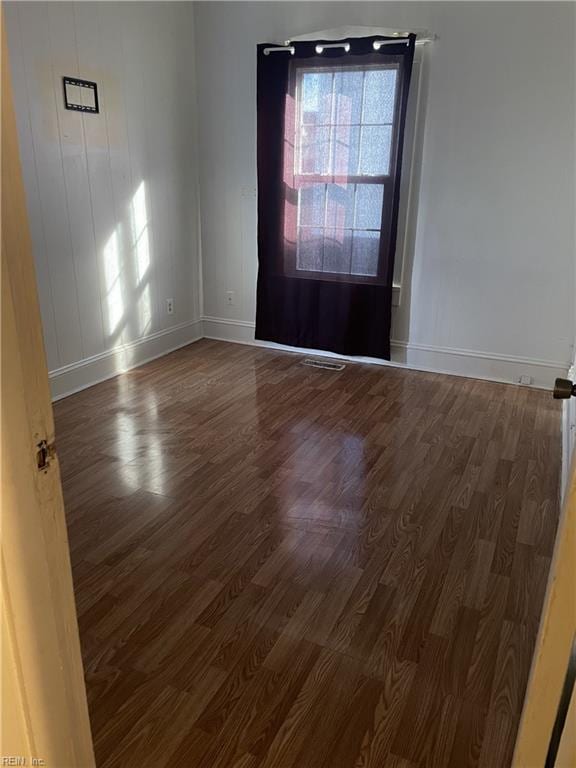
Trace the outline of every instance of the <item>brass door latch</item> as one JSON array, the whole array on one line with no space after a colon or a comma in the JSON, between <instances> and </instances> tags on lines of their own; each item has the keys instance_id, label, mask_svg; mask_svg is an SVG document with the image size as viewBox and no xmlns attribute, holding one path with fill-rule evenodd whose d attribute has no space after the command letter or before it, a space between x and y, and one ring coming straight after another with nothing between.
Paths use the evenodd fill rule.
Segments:
<instances>
[{"instance_id":1,"label":"brass door latch","mask_svg":"<svg viewBox=\"0 0 576 768\"><path fill-rule=\"evenodd\" d=\"M56 448L54 442L49 443L45 440L41 440L37 445L37 451L36 455L37 467L39 471L47 471L51 462L56 454Z\"/></svg>"},{"instance_id":2,"label":"brass door latch","mask_svg":"<svg viewBox=\"0 0 576 768\"><path fill-rule=\"evenodd\" d=\"M572 396L576 396L576 384L567 379L556 378L553 393L554 399L567 399Z\"/></svg>"}]
</instances>

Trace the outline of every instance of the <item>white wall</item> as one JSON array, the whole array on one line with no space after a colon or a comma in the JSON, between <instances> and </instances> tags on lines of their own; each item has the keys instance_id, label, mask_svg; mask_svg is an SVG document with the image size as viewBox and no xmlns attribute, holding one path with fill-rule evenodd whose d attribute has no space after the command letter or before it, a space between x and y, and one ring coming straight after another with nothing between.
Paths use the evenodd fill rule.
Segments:
<instances>
[{"instance_id":1,"label":"white wall","mask_svg":"<svg viewBox=\"0 0 576 768\"><path fill-rule=\"evenodd\" d=\"M53 391L56 396L111 374L138 361L161 353L201 336L197 208L193 6L187 3L55 3L7 2L5 10L24 178L26 187L48 361ZM98 82L100 115L85 114L64 110L62 84L64 74ZM174 314L166 314L167 298L174 298Z\"/></svg>"},{"instance_id":2,"label":"white wall","mask_svg":"<svg viewBox=\"0 0 576 768\"><path fill-rule=\"evenodd\" d=\"M393 309L393 359L413 366L510 381L527 374L539 386L549 386L573 358L574 214L574 5L569 3L312 2L96 3L5 3L21 150L52 388L56 397L203 335L253 342L257 261L256 232L256 44L317 30L350 25L426 29L440 36L426 51L423 86L427 114L416 148L417 191L399 307ZM61 77L66 74L98 81L102 114L84 115L63 109ZM204 322L201 317L197 183L201 192ZM134 221L146 236L134 245ZM175 299L175 314L166 314L167 298ZM150 256L150 267L143 273L146 241ZM226 291L235 291L235 304L227 305Z\"/></svg>"},{"instance_id":3,"label":"white wall","mask_svg":"<svg viewBox=\"0 0 576 768\"><path fill-rule=\"evenodd\" d=\"M428 87L416 234L410 269L405 274L401 306L394 309L394 358L419 366L512 381L524 372L539 386L550 386L572 358L574 246L574 5L570 3L374 3L285 3L203 2L196 4L196 53L199 99L200 176L204 289L205 334L246 341L253 339L256 272L256 45L312 31L348 25L427 29L440 37L427 51ZM235 305L227 306L226 291L235 291Z\"/></svg>"}]
</instances>

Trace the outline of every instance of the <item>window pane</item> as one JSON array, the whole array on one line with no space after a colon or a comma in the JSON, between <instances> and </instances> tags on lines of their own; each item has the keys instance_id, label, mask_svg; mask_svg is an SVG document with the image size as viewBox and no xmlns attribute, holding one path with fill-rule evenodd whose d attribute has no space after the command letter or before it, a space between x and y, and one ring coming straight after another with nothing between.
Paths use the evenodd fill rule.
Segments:
<instances>
[{"instance_id":1,"label":"window pane","mask_svg":"<svg viewBox=\"0 0 576 768\"><path fill-rule=\"evenodd\" d=\"M358 173L359 140L360 132L360 126L336 126L333 130L333 153L334 155L332 165L333 173L340 176L355 175Z\"/></svg>"},{"instance_id":2,"label":"window pane","mask_svg":"<svg viewBox=\"0 0 576 768\"><path fill-rule=\"evenodd\" d=\"M296 266L298 270L315 271L321 271L323 258L323 229L317 228L299 228L298 233L297 253Z\"/></svg>"},{"instance_id":3,"label":"window pane","mask_svg":"<svg viewBox=\"0 0 576 768\"><path fill-rule=\"evenodd\" d=\"M398 74L396 69L352 68L344 71L336 65L327 70L302 72L298 90L300 101L298 112L300 117L295 144L298 148L298 174L319 176L313 183L300 177L297 218L296 249L297 270L369 277L378 276L378 269L383 207L391 202L384 198L384 184L356 183L350 183L350 177L371 177L389 175L392 158L392 142Z\"/></svg>"},{"instance_id":4,"label":"window pane","mask_svg":"<svg viewBox=\"0 0 576 768\"><path fill-rule=\"evenodd\" d=\"M330 157L330 127L318 128L308 126L301 128L301 146L300 173L325 174L329 173Z\"/></svg>"},{"instance_id":5,"label":"window pane","mask_svg":"<svg viewBox=\"0 0 576 768\"><path fill-rule=\"evenodd\" d=\"M374 124L392 123L394 110L397 72L396 70L369 70L365 72L364 89L364 96L362 122Z\"/></svg>"},{"instance_id":6,"label":"window pane","mask_svg":"<svg viewBox=\"0 0 576 768\"><path fill-rule=\"evenodd\" d=\"M352 243L352 234L351 230L339 229L326 229L324 240L324 251L323 272L350 274L350 270Z\"/></svg>"},{"instance_id":7,"label":"window pane","mask_svg":"<svg viewBox=\"0 0 576 768\"><path fill-rule=\"evenodd\" d=\"M360 124L361 120L362 98L362 93L364 74L362 71L349 71L347 72L336 72L334 76L334 123L342 125L348 125L352 123Z\"/></svg>"},{"instance_id":8,"label":"window pane","mask_svg":"<svg viewBox=\"0 0 576 768\"><path fill-rule=\"evenodd\" d=\"M358 184L356 187L356 200L354 226L360 229L380 229L381 225L384 189L383 185L371 184Z\"/></svg>"},{"instance_id":9,"label":"window pane","mask_svg":"<svg viewBox=\"0 0 576 768\"><path fill-rule=\"evenodd\" d=\"M355 230L353 238L352 259L352 264L351 273L358 275L373 276L377 275L378 267L378 257L380 233L378 232Z\"/></svg>"},{"instance_id":10,"label":"window pane","mask_svg":"<svg viewBox=\"0 0 576 768\"><path fill-rule=\"evenodd\" d=\"M302 80L302 86L301 119L302 124L310 124L315 125L331 123L332 100L332 87L333 73L329 72L324 73L320 72L313 73L304 73Z\"/></svg>"},{"instance_id":11,"label":"window pane","mask_svg":"<svg viewBox=\"0 0 576 768\"><path fill-rule=\"evenodd\" d=\"M328 184L327 189L326 214L326 227L339 229L344 227L349 228L353 227L354 209L354 185L350 185Z\"/></svg>"},{"instance_id":12,"label":"window pane","mask_svg":"<svg viewBox=\"0 0 576 768\"><path fill-rule=\"evenodd\" d=\"M362 126L361 131L360 150L359 175L387 175L389 171L391 147L392 126Z\"/></svg>"},{"instance_id":13,"label":"window pane","mask_svg":"<svg viewBox=\"0 0 576 768\"><path fill-rule=\"evenodd\" d=\"M307 184L300 189L298 206L299 212L299 224L303 225L324 227L325 205L325 196L326 184Z\"/></svg>"}]
</instances>

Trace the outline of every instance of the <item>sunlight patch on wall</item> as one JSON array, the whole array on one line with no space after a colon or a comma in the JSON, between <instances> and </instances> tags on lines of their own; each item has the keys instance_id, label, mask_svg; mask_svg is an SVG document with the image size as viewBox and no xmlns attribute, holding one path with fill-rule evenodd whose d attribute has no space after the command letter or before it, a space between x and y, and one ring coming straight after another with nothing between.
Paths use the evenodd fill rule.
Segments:
<instances>
[{"instance_id":1,"label":"sunlight patch on wall","mask_svg":"<svg viewBox=\"0 0 576 768\"><path fill-rule=\"evenodd\" d=\"M139 332L141 336L148 332L151 326L152 318L150 289L149 285L151 260L150 255L149 228L145 183L143 180L138 187L132 199L131 206L131 217L133 250L135 261L137 280L136 293L138 297L137 303L138 312Z\"/></svg>"},{"instance_id":2,"label":"sunlight patch on wall","mask_svg":"<svg viewBox=\"0 0 576 768\"><path fill-rule=\"evenodd\" d=\"M151 303L150 292L150 287L148 284L143 287L142 293L138 301L138 306L140 330L140 335L143 336L150 330L152 321Z\"/></svg>"},{"instance_id":3,"label":"sunlight patch on wall","mask_svg":"<svg viewBox=\"0 0 576 768\"><path fill-rule=\"evenodd\" d=\"M103 253L105 281L106 287L106 299L108 315L108 332L111 337L117 331L124 315L124 304L121 280L122 276L121 271L118 231L115 230L105 245Z\"/></svg>"}]
</instances>

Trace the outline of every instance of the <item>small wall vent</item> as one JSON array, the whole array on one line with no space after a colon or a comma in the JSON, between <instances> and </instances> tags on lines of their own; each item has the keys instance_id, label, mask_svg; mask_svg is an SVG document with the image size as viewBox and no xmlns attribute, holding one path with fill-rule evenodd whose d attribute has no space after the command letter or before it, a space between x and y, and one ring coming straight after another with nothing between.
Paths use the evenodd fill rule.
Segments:
<instances>
[{"instance_id":1,"label":"small wall vent","mask_svg":"<svg viewBox=\"0 0 576 768\"><path fill-rule=\"evenodd\" d=\"M340 363L334 363L322 360L304 359L301 364L306 366L328 370L335 371L342 371L346 366Z\"/></svg>"}]
</instances>

